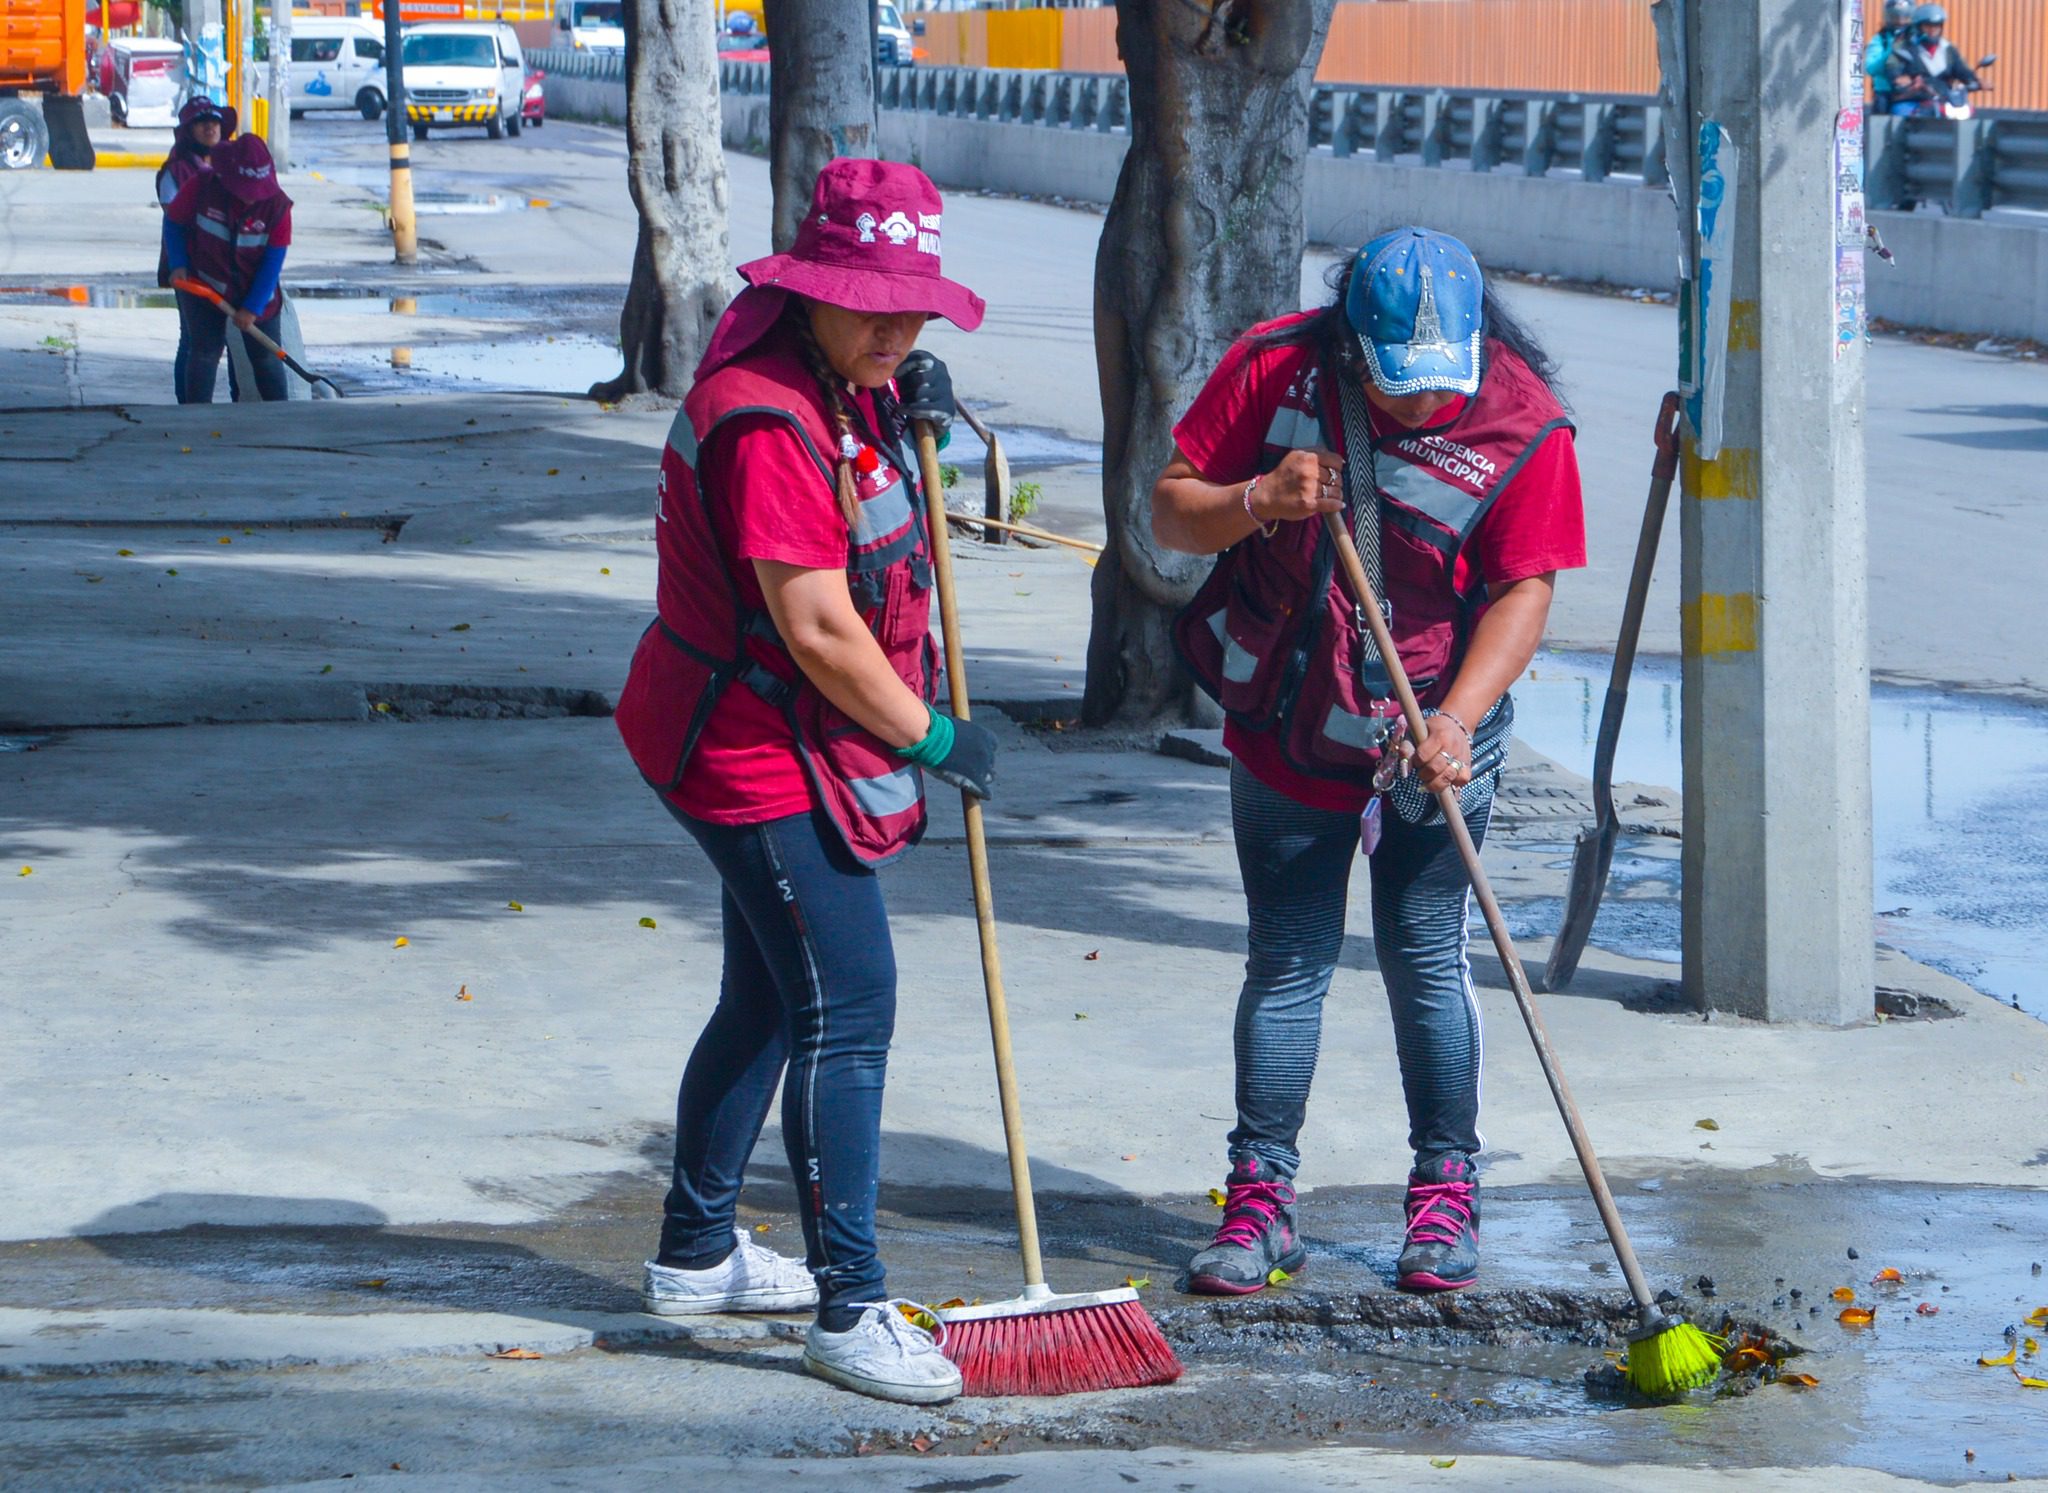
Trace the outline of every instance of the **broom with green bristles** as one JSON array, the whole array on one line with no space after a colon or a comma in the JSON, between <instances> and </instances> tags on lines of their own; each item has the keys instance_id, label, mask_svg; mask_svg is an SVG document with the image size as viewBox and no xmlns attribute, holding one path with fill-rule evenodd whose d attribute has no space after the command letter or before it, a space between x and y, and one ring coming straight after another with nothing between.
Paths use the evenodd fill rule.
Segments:
<instances>
[{"instance_id":1,"label":"broom with green bristles","mask_svg":"<svg viewBox=\"0 0 2048 1493\"><path fill-rule=\"evenodd\" d=\"M1652 1397L1671 1397L1710 1382L1720 1369L1722 1341L1659 1309L1654 1301L1534 1000L1531 988L1461 812L1458 788L1444 787L1438 797L1544 1073L1641 1318L1622 1368L1633 1388ZM1359 607L1396 692L1411 740L1419 746L1427 734L1425 720L1398 656L1397 650L1342 513L1325 513L1326 524Z\"/></svg>"}]
</instances>

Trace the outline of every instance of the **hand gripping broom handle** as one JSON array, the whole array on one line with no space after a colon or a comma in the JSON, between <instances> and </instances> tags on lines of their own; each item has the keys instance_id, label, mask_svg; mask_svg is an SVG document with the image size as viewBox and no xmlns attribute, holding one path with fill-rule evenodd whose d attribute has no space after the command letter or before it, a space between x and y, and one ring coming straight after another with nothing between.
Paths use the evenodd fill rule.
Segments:
<instances>
[{"instance_id":1,"label":"hand gripping broom handle","mask_svg":"<svg viewBox=\"0 0 2048 1493\"><path fill-rule=\"evenodd\" d=\"M1549 1037L1534 1002L1532 990L1464 819L1457 788L1445 787L1438 796L1538 1058L1634 1300L1646 1324L1659 1315ZM1395 689L1411 738L1418 748L1427 734L1423 716L1341 513L1323 515L1352 590Z\"/></svg>"},{"instance_id":2,"label":"hand gripping broom handle","mask_svg":"<svg viewBox=\"0 0 2048 1493\"><path fill-rule=\"evenodd\" d=\"M1019 1232L1019 1243L1027 1298L1047 1296L1027 1152L1023 1135L1008 1016L997 942L992 890L980 800L963 791L963 812L996 1074ZM935 435L928 421L915 422L916 441L927 505L929 538L941 615L952 714L964 721L971 718L942 484Z\"/></svg>"}]
</instances>

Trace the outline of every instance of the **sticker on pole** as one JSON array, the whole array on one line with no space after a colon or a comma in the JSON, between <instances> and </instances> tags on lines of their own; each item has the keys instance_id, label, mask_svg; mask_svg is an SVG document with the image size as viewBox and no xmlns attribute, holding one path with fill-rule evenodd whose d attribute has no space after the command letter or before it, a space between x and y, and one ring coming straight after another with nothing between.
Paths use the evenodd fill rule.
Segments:
<instances>
[{"instance_id":1,"label":"sticker on pole","mask_svg":"<svg viewBox=\"0 0 2048 1493\"><path fill-rule=\"evenodd\" d=\"M1719 455L1723 440L1724 398L1735 257L1735 234L1739 187L1739 152L1728 132L1713 120L1706 120L1699 129L1696 219L1700 270L1693 288L1692 355L1687 370L1686 415L1696 437L1699 460L1710 461Z\"/></svg>"}]
</instances>

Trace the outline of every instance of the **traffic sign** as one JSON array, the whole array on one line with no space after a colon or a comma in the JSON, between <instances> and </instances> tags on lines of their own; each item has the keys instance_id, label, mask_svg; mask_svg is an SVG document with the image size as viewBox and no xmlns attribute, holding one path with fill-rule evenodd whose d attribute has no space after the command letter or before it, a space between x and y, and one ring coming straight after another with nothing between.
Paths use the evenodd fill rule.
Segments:
<instances>
[{"instance_id":1,"label":"traffic sign","mask_svg":"<svg viewBox=\"0 0 2048 1493\"><path fill-rule=\"evenodd\" d=\"M455 20L459 21L465 18L465 6L462 0L400 0L399 14L401 22L408 23ZM387 12L384 0L375 0L374 15L382 20Z\"/></svg>"}]
</instances>

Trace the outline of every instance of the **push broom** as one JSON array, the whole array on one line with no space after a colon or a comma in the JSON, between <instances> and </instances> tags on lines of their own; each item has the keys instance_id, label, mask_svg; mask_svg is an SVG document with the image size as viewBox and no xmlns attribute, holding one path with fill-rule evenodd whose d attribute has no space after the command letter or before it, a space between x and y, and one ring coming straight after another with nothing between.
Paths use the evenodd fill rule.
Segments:
<instances>
[{"instance_id":1,"label":"push broom","mask_svg":"<svg viewBox=\"0 0 2048 1493\"><path fill-rule=\"evenodd\" d=\"M1170 1383L1181 1375L1182 1365L1131 1287L1081 1294L1054 1294L1045 1282L997 944L992 889L980 802L963 792L963 812L997 1082L1018 1225L1025 1288L1022 1297L989 1304L937 1309L944 1327L943 1350L960 1369L968 1395L1049 1395ZM943 632L952 714L965 721L970 711L944 500L934 431L921 420L915 425Z\"/></svg>"},{"instance_id":2,"label":"push broom","mask_svg":"<svg viewBox=\"0 0 2048 1493\"><path fill-rule=\"evenodd\" d=\"M1631 1336L1623 1370L1633 1388L1650 1397L1669 1397L1706 1384L1716 1376L1721 1364L1720 1340L1661 1310L1655 1303L1533 997L1532 990L1462 814L1458 789L1448 786L1438 791L1438 798L1543 1071L1638 1311L1640 1324ZM1419 747L1427 734L1426 724L1355 545L1339 512L1323 516L1350 586L1397 695L1411 740Z\"/></svg>"}]
</instances>

